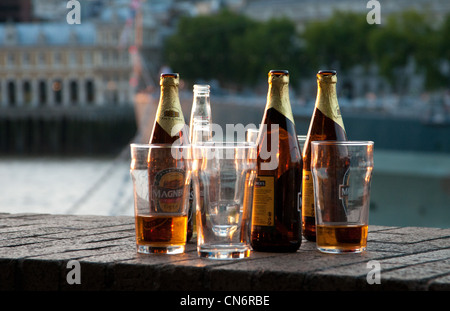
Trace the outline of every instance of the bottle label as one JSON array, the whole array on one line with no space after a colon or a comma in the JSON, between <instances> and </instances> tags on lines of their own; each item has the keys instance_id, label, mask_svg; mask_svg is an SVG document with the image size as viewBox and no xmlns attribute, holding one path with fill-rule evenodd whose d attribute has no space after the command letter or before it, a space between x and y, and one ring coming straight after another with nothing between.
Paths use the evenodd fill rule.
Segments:
<instances>
[{"instance_id":1,"label":"bottle label","mask_svg":"<svg viewBox=\"0 0 450 311\"><path fill-rule=\"evenodd\" d=\"M185 176L185 170L170 168L159 171L155 176L152 189L152 199L156 212L165 213L178 213L183 211L183 199Z\"/></svg>"},{"instance_id":2,"label":"bottle label","mask_svg":"<svg viewBox=\"0 0 450 311\"><path fill-rule=\"evenodd\" d=\"M337 96L335 88L328 85L320 85L319 83L320 90L318 93L316 106L324 115L331 119L339 125L345 132L345 129L341 114L337 100Z\"/></svg>"},{"instance_id":3,"label":"bottle label","mask_svg":"<svg viewBox=\"0 0 450 311\"><path fill-rule=\"evenodd\" d=\"M270 108L273 108L279 112L287 118L294 124L295 124L291 106L289 96L289 86L288 82L289 80L287 76L272 76L270 80L270 84L268 93L267 104L266 110Z\"/></svg>"},{"instance_id":4,"label":"bottle label","mask_svg":"<svg viewBox=\"0 0 450 311\"><path fill-rule=\"evenodd\" d=\"M279 112L287 118L293 123L295 124L293 115L289 99L279 98L272 98L274 99L269 99L269 104L268 108L273 108Z\"/></svg>"},{"instance_id":5,"label":"bottle label","mask_svg":"<svg viewBox=\"0 0 450 311\"><path fill-rule=\"evenodd\" d=\"M303 170L302 191L302 212L304 216L315 217L314 202L314 193L312 175L311 171Z\"/></svg>"},{"instance_id":6,"label":"bottle label","mask_svg":"<svg viewBox=\"0 0 450 311\"><path fill-rule=\"evenodd\" d=\"M167 90L167 88L175 88L175 86L165 86L166 90L164 92L161 96L161 100L156 115L156 120L163 129L172 137L176 135L181 131L185 124L184 116L179 102L178 95L176 89L171 89Z\"/></svg>"},{"instance_id":7,"label":"bottle label","mask_svg":"<svg viewBox=\"0 0 450 311\"><path fill-rule=\"evenodd\" d=\"M252 224L258 226L274 226L274 176L258 176L255 181L254 187L253 204L252 220Z\"/></svg>"}]
</instances>

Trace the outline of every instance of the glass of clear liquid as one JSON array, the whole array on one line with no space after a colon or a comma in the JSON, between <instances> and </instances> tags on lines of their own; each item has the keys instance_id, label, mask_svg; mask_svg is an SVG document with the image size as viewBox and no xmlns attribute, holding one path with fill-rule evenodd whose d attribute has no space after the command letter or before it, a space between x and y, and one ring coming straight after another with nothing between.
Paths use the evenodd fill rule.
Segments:
<instances>
[{"instance_id":1,"label":"glass of clear liquid","mask_svg":"<svg viewBox=\"0 0 450 311\"><path fill-rule=\"evenodd\" d=\"M251 202L247 199L253 191L256 165L256 158L248 155L256 153L256 145L251 142L205 142L207 143L192 146L193 156L191 164L192 176L196 206L197 240L197 250L200 257L214 259L236 259L249 257L251 250L248 230L251 212Z\"/></svg>"}]
</instances>

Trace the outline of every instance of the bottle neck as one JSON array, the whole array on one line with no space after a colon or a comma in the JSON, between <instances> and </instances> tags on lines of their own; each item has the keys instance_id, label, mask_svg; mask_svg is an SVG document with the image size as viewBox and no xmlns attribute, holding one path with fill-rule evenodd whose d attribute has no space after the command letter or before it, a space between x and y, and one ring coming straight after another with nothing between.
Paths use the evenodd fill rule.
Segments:
<instances>
[{"instance_id":1,"label":"bottle neck","mask_svg":"<svg viewBox=\"0 0 450 311\"><path fill-rule=\"evenodd\" d=\"M196 118L200 118L204 120L211 121L210 97L209 93L194 93L194 97L192 109L191 114L191 119ZM192 124L192 119L191 122Z\"/></svg>"},{"instance_id":2,"label":"bottle neck","mask_svg":"<svg viewBox=\"0 0 450 311\"><path fill-rule=\"evenodd\" d=\"M210 96L209 85L194 85L194 95L190 119L190 136L191 142L198 140L198 135L202 136L202 137L211 135L211 117Z\"/></svg>"},{"instance_id":3,"label":"bottle neck","mask_svg":"<svg viewBox=\"0 0 450 311\"><path fill-rule=\"evenodd\" d=\"M178 90L178 83L175 83L174 79L166 79L163 81L161 81L161 94L155 121L172 137L176 136L181 130L185 124L184 118L179 99Z\"/></svg>"},{"instance_id":4,"label":"bottle neck","mask_svg":"<svg viewBox=\"0 0 450 311\"><path fill-rule=\"evenodd\" d=\"M195 119L190 129L190 142L193 144L205 142L210 141L212 138L212 125L209 121L200 119Z\"/></svg>"},{"instance_id":5,"label":"bottle neck","mask_svg":"<svg viewBox=\"0 0 450 311\"><path fill-rule=\"evenodd\" d=\"M271 108L273 108L279 112L287 118L293 123L295 124L290 103L289 94L289 80L288 76L284 75L273 75L269 77L269 85L267 98L266 111Z\"/></svg>"},{"instance_id":6,"label":"bottle neck","mask_svg":"<svg viewBox=\"0 0 450 311\"><path fill-rule=\"evenodd\" d=\"M319 110L326 116L334 121L338 124L345 130L345 129L337 99L336 86L337 79L335 75L321 75L317 74L317 82L318 88L315 106Z\"/></svg>"},{"instance_id":7,"label":"bottle neck","mask_svg":"<svg viewBox=\"0 0 450 311\"><path fill-rule=\"evenodd\" d=\"M190 139L192 143L199 141L207 141L206 137L210 137L212 134L212 124L211 117L210 100L209 95L201 94L203 95L194 96L194 100L190 120ZM200 134L201 138L198 137Z\"/></svg>"}]
</instances>

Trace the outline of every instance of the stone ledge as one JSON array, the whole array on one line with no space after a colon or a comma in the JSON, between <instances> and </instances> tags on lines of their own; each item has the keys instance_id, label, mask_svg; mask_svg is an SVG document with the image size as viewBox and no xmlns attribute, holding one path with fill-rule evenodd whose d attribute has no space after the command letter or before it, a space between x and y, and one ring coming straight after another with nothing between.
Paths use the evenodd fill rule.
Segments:
<instances>
[{"instance_id":1,"label":"stone ledge","mask_svg":"<svg viewBox=\"0 0 450 311\"><path fill-rule=\"evenodd\" d=\"M137 254L135 249L134 218L123 216L88 216L33 214L0 214L0 290L91 291L265 291L351 290L368 291L450 291L450 229L402 227L369 226L368 250L362 254L329 255L318 252L314 244L305 240L297 253L267 253L253 252L249 258L235 261L217 261L198 258L195 243L189 243L185 254L175 255L147 255ZM66 279L69 270L66 264L71 260L78 260L81 268L81 284L69 285ZM372 267L368 267L368 262L374 260L380 264L381 284L368 284L367 276Z\"/></svg>"}]
</instances>

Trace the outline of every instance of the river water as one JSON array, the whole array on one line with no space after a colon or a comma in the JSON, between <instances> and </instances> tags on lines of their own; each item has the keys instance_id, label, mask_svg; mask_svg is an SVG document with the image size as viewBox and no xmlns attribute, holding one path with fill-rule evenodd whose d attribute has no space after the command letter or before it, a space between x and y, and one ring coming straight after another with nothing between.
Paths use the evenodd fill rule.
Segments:
<instances>
[{"instance_id":1,"label":"river water","mask_svg":"<svg viewBox=\"0 0 450 311\"><path fill-rule=\"evenodd\" d=\"M134 215L132 185L129 173L129 159L93 158L60 159L56 158L29 158L17 159L9 158L0 160L0 212L15 213L28 213L73 214L96 215Z\"/></svg>"},{"instance_id":2,"label":"river water","mask_svg":"<svg viewBox=\"0 0 450 311\"><path fill-rule=\"evenodd\" d=\"M110 158L0 158L0 212L9 213L38 213L92 215L134 215L132 185L129 173L129 156ZM371 192L371 207L369 220L370 224L396 226L417 226L450 228L450 156L446 154L375 150L374 159L375 164Z\"/></svg>"}]
</instances>

